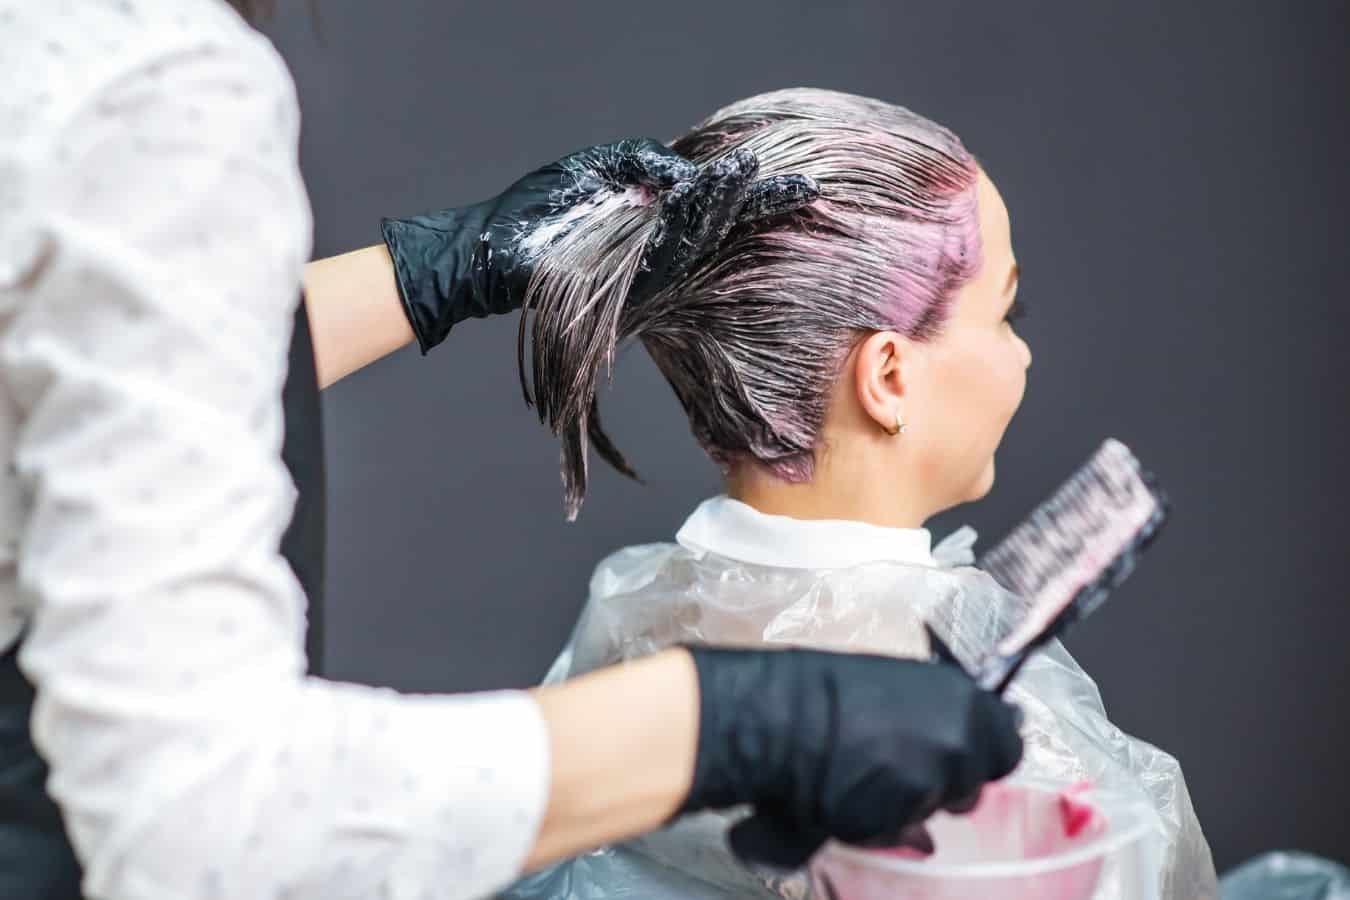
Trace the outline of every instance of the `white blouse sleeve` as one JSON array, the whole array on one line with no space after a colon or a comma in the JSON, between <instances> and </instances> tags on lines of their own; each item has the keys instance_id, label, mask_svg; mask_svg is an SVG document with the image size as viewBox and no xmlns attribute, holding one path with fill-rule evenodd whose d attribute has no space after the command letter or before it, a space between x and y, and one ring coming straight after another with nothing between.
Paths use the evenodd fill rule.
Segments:
<instances>
[{"instance_id":1,"label":"white blouse sleeve","mask_svg":"<svg viewBox=\"0 0 1350 900\"><path fill-rule=\"evenodd\" d=\"M33 737L51 766L50 784L85 872L87 896L123 900L214 898L470 898L490 893L517 875L539 827L548 789L548 739L539 709L527 695L417 696L308 679L303 674L304 597L278 549L295 493L280 459L282 386L291 321L309 241L309 212L296 161L298 123L292 85L276 52L252 32L196 28L182 16L173 27L146 24L97 74L53 81L40 115L51 127L27 126L0 154L16 196L0 213L0 330L0 374L13 411L13 457L26 508L17 578L28 627L20 662L37 687ZM11 21L47 4L0 2Z\"/></svg>"}]
</instances>

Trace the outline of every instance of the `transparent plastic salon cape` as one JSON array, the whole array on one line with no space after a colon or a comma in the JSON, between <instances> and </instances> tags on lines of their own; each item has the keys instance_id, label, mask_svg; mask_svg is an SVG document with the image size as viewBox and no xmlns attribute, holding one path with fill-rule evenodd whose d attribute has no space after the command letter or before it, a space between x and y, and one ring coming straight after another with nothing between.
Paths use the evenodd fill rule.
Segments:
<instances>
[{"instance_id":1,"label":"transparent plastic salon cape","mask_svg":"<svg viewBox=\"0 0 1350 900\"><path fill-rule=\"evenodd\" d=\"M673 544L639 545L620 550L602 561L592 576L589 600L568 644L547 675L546 682L558 682L616 661L647 655L672 644L790 645L925 658L930 650L921 624L930 622L962 661L972 661L1007 632L1018 601L970 564L975 532L964 527L933 550L938 567L887 561L840 569L794 569L755 565ZM1146 801L1157 814L1159 896L1168 900L1209 900L1218 896L1214 866L1176 759L1124 733L1108 721L1095 683L1058 642L1029 662L1007 695L1025 711L1025 757L1016 775L1067 783L1087 782ZM726 849L724 832L736 813L703 813L632 842L591 853L518 882L505 896L513 900L631 898L654 900L737 897L807 897L809 892L804 875L770 876L748 872ZM1108 887L1099 900L1129 900Z\"/></svg>"}]
</instances>

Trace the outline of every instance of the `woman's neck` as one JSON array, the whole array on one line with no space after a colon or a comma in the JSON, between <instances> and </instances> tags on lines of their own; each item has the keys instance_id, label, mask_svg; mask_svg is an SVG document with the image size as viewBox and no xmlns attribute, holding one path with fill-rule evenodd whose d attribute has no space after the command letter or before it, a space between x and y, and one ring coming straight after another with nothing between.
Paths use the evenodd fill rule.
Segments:
<instances>
[{"instance_id":1,"label":"woman's neck","mask_svg":"<svg viewBox=\"0 0 1350 900\"><path fill-rule=\"evenodd\" d=\"M790 484L755 464L744 463L734 467L724 480L724 493L763 513L801 519L842 519L895 528L920 528L931 513L913 498L878 487L883 483L877 479L843 473L826 466L818 466L812 481Z\"/></svg>"}]
</instances>

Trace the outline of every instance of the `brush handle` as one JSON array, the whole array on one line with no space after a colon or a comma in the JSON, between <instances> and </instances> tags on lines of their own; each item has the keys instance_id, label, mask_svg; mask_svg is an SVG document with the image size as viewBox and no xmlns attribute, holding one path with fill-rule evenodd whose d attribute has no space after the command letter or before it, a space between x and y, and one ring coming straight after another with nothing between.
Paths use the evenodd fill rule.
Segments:
<instances>
[{"instance_id":1,"label":"brush handle","mask_svg":"<svg viewBox=\"0 0 1350 900\"><path fill-rule=\"evenodd\" d=\"M1055 637L1067 630L1068 622L1059 623L1059 619L1030 642L1012 653L999 657L985 667L975 679L983 688L1001 696L1026 662L1034 653ZM1065 613L1071 611L1066 608Z\"/></svg>"},{"instance_id":2,"label":"brush handle","mask_svg":"<svg viewBox=\"0 0 1350 900\"><path fill-rule=\"evenodd\" d=\"M1001 695L1032 653L1059 632L1053 622L1050 627L1030 643L1012 653L998 657L985 665L973 678L985 690ZM953 665L965 671L965 666L930 624L925 624L933 662ZM1062 629L1066 625L1060 624L1058 628Z\"/></svg>"}]
</instances>

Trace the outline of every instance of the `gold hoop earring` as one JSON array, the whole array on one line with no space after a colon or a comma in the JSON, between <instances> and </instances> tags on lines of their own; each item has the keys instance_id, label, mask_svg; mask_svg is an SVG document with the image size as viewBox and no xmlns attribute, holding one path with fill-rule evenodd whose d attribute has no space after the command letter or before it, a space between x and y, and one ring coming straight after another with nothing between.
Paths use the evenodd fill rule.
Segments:
<instances>
[{"instance_id":1,"label":"gold hoop earring","mask_svg":"<svg viewBox=\"0 0 1350 900\"><path fill-rule=\"evenodd\" d=\"M905 433L908 427L903 421L900 413L897 410L896 417L896 424L891 428L887 429L887 433L892 436L896 436Z\"/></svg>"}]
</instances>

